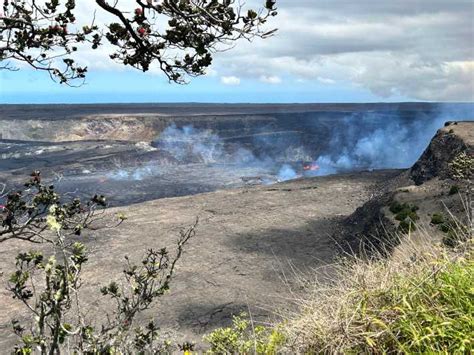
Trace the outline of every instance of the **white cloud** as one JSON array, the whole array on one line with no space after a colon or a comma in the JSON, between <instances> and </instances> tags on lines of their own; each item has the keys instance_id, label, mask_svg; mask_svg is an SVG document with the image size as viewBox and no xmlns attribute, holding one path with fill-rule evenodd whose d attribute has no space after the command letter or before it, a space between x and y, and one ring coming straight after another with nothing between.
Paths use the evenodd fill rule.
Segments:
<instances>
[{"instance_id":1,"label":"white cloud","mask_svg":"<svg viewBox=\"0 0 474 355\"><path fill-rule=\"evenodd\" d=\"M268 84L280 84L282 77L289 78L288 82L315 81L325 84L343 82L369 90L380 98L402 95L411 99L449 101L474 101L474 43L473 38L474 18L472 0L350 0L277 0L279 14L267 23L267 29L278 28L277 34L271 38L252 42L240 41L233 50L216 54L213 67L208 72L210 76L226 75L219 78L223 85L238 85L246 78L256 78ZM123 66L112 62L108 56L115 49L104 41L104 45L95 51L88 48L77 52L78 63L88 65L90 70L124 70ZM97 10L95 22L99 24L106 24L117 20L113 16L98 8L94 0L81 0L77 5L77 25L91 22L91 10ZM136 2L119 0L119 8L133 11ZM261 6L262 0L248 0L249 6ZM155 67L149 71L153 74L163 74Z\"/></svg>"},{"instance_id":2,"label":"white cloud","mask_svg":"<svg viewBox=\"0 0 474 355\"><path fill-rule=\"evenodd\" d=\"M218 72L214 69L212 67L208 67L206 70L206 74L204 75L211 77L216 77L218 76Z\"/></svg>"},{"instance_id":3,"label":"white cloud","mask_svg":"<svg viewBox=\"0 0 474 355\"><path fill-rule=\"evenodd\" d=\"M382 99L401 95L410 99L445 101L474 101L474 45L473 36L474 20L472 2L465 0L412 0L408 7L406 0L353 1L341 0L322 1L302 0L278 0L279 15L267 23L269 27L279 28L277 35L267 40L250 43L242 42L233 51L218 54L215 63L217 68L225 68L226 73L240 77L260 78L269 72L276 73L280 77L292 77L296 80L316 81L326 84L344 82L370 91Z\"/></svg>"},{"instance_id":4,"label":"white cloud","mask_svg":"<svg viewBox=\"0 0 474 355\"><path fill-rule=\"evenodd\" d=\"M317 79L320 83L327 84L334 84L336 81L332 79L320 77L317 78Z\"/></svg>"},{"instance_id":5,"label":"white cloud","mask_svg":"<svg viewBox=\"0 0 474 355\"><path fill-rule=\"evenodd\" d=\"M225 85L234 86L240 85L241 81L240 78L239 78L235 76L225 76L221 77L221 83Z\"/></svg>"},{"instance_id":6,"label":"white cloud","mask_svg":"<svg viewBox=\"0 0 474 355\"><path fill-rule=\"evenodd\" d=\"M277 76L271 76L262 75L259 79L261 82L274 85L279 84L282 82L281 78Z\"/></svg>"}]
</instances>

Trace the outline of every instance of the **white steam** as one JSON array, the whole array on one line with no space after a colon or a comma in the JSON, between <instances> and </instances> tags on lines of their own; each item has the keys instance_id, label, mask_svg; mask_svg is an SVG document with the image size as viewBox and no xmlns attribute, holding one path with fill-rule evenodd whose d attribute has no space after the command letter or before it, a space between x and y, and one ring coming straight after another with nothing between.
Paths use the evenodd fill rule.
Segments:
<instances>
[{"instance_id":1,"label":"white steam","mask_svg":"<svg viewBox=\"0 0 474 355\"><path fill-rule=\"evenodd\" d=\"M191 158L197 158L201 160L205 163L210 163L215 162L221 158L222 154L220 138L209 130L198 130L189 125L178 129L175 124L164 130L160 136L158 142L158 147L171 153L174 157L180 161L184 161Z\"/></svg>"},{"instance_id":2,"label":"white steam","mask_svg":"<svg viewBox=\"0 0 474 355\"><path fill-rule=\"evenodd\" d=\"M380 111L350 114L343 118L336 118L329 124L324 124L320 119L325 117L323 113L308 113L304 121L306 126L299 127L297 120L292 127L284 130L272 127L260 127L241 137L222 138L214 130L196 128L191 125L178 127L174 124L166 128L152 144L162 154L168 154L175 164L233 164L232 169L239 169L245 178L245 168L258 167L259 171L264 171L279 181L287 181L303 176L320 176L344 172L378 169L408 168L418 159L436 132L446 121L468 117L469 113L465 111L455 111L451 108L443 111L432 112L416 111ZM156 161L134 169L120 169L109 174L110 178L117 180L141 180L159 175L163 165Z\"/></svg>"},{"instance_id":3,"label":"white steam","mask_svg":"<svg viewBox=\"0 0 474 355\"><path fill-rule=\"evenodd\" d=\"M158 165L152 165L151 163L144 166L137 167L133 168L120 168L111 172L106 177L117 181L141 181L147 178L155 176L159 174L160 169Z\"/></svg>"},{"instance_id":4,"label":"white steam","mask_svg":"<svg viewBox=\"0 0 474 355\"><path fill-rule=\"evenodd\" d=\"M277 176L279 181L286 181L295 179L299 177L295 170L289 165L288 164L284 164L280 169L278 172Z\"/></svg>"},{"instance_id":5,"label":"white steam","mask_svg":"<svg viewBox=\"0 0 474 355\"><path fill-rule=\"evenodd\" d=\"M316 175L326 175L343 171L397 168L407 168L413 165L425 149L436 132L447 120L451 119L452 115L441 114L433 118L414 118L381 117L374 113L370 113L360 117L350 116L344 119L344 129L333 132L329 146L326 152L316 157L315 161L321 168Z\"/></svg>"}]
</instances>

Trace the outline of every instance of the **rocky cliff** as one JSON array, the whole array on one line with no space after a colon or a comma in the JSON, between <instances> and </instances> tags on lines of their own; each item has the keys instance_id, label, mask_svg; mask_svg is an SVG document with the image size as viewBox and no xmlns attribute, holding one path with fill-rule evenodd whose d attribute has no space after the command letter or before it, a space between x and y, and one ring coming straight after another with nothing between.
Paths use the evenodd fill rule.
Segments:
<instances>
[{"instance_id":1,"label":"rocky cliff","mask_svg":"<svg viewBox=\"0 0 474 355\"><path fill-rule=\"evenodd\" d=\"M400 222L395 218L396 214L388 208L393 204L402 204L412 206L415 210L418 225L430 226L432 214L441 214L451 215L459 221L466 219L466 207L463 201L465 190L462 186L462 182L452 181L449 165L458 154L464 152L470 155L474 154L474 122L470 121L463 122L449 122L437 132L424 152L412 168L396 177L386 181L380 191L375 191L373 197L346 219L348 229L340 237L342 243L352 250L372 248L388 250L396 243L400 235ZM427 233L438 234L437 228L434 228Z\"/></svg>"},{"instance_id":2,"label":"rocky cliff","mask_svg":"<svg viewBox=\"0 0 474 355\"><path fill-rule=\"evenodd\" d=\"M449 170L448 165L454 158L458 154L462 152L466 152L470 154L474 154L474 134L472 122L447 122L444 128L440 129L418 161L414 165L410 171L410 178L418 185L434 178L445 179L449 178Z\"/></svg>"}]
</instances>

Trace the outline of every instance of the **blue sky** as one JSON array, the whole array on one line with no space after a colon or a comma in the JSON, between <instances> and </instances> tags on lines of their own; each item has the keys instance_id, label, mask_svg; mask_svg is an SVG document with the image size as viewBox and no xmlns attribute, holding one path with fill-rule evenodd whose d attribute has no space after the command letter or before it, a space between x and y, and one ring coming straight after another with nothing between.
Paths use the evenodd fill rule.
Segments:
<instances>
[{"instance_id":1,"label":"blue sky","mask_svg":"<svg viewBox=\"0 0 474 355\"><path fill-rule=\"evenodd\" d=\"M241 80L239 85L224 85L218 77L206 77L194 78L189 84L183 85L169 83L161 76L148 74L129 70L120 72L102 71L94 71L89 73L86 84L78 88L73 88L59 85L55 83L42 73L28 69L18 72L1 72L1 88L0 103L76 103L145 102L205 102L228 103L293 103L300 102L304 103L317 102L377 102L382 100L367 89L362 89L349 82L344 82L328 85L317 81L299 82L291 78L285 79L286 85L270 85L257 80L247 79ZM386 101L407 101L407 97L395 96Z\"/></svg>"},{"instance_id":2,"label":"blue sky","mask_svg":"<svg viewBox=\"0 0 474 355\"><path fill-rule=\"evenodd\" d=\"M192 79L189 85L169 84L156 68L144 73L115 64L107 57L114 50L107 44L94 51L88 48L80 51L76 59L80 63L90 67L86 84L78 88L65 87L52 82L47 74L22 67L19 72L0 71L0 103L71 103L116 102L258 102L266 103L321 102L466 101L474 101L474 6L471 0L291 0L278 0L279 14L267 26L279 28L277 35L267 40L257 40L252 43L241 42L232 50L217 54L208 76ZM89 20L91 8L96 7L94 0L83 0L78 3L77 14L78 22ZM111 20L97 11L97 23L107 24ZM133 6L134 2L119 0L118 6ZM261 4L264 0L248 0L249 5Z\"/></svg>"}]
</instances>

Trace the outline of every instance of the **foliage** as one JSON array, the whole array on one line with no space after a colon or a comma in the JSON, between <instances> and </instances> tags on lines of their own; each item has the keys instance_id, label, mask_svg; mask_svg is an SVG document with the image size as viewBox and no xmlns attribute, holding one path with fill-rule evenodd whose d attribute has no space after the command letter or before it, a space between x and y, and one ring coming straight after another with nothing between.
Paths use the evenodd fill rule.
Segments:
<instances>
[{"instance_id":1,"label":"foliage","mask_svg":"<svg viewBox=\"0 0 474 355\"><path fill-rule=\"evenodd\" d=\"M0 242L10 239L19 239L34 243L41 243L46 242L55 245L57 237L62 236L65 241L66 237L80 236L83 230L87 228L102 215L106 205L106 197L97 195L84 204L78 199L72 199L68 201L62 201L53 184L48 186L41 183L41 174L38 170L31 174L30 180L24 185L24 189L10 192L0 197L6 202L1 201L0 206L3 212L0 216L1 225L0 234ZM55 233L46 233L49 229Z\"/></svg>"},{"instance_id":2,"label":"foliage","mask_svg":"<svg viewBox=\"0 0 474 355\"><path fill-rule=\"evenodd\" d=\"M211 354L276 354L278 349L284 342L284 336L277 328L273 329L262 326L254 326L247 318L246 314L244 313L239 316L233 316L233 323L231 327L217 329L204 337L204 340L209 343L211 347L208 353Z\"/></svg>"},{"instance_id":3,"label":"foliage","mask_svg":"<svg viewBox=\"0 0 474 355\"><path fill-rule=\"evenodd\" d=\"M65 348L87 354L113 354L170 351L170 343L159 341L158 327L152 322L145 327L135 324L137 315L151 306L152 302L163 295L168 290L177 262L182 255L184 246L195 234L196 223L187 230L181 232L177 244L176 253L170 254L167 249L147 250L140 264L135 265L127 258L121 282L113 281L101 288L100 293L111 300L110 304L115 305L115 311L111 314L106 313L105 322L98 326L85 316L79 292L83 281L80 277L89 257L84 241L84 233L104 220L100 213L106 206L105 197L96 195L84 205L78 198L65 202L52 186L42 185L40 172L34 172L22 190L5 194L2 215L1 241L16 239L33 243L47 243L46 252L34 251L21 252L16 259L16 271L10 276L8 288L14 297L23 303L33 318L29 326L13 320L14 332L19 336L20 342L15 349L15 353L28 354L38 349L41 354L58 353ZM116 225L121 223L127 218L121 214Z\"/></svg>"},{"instance_id":4,"label":"foliage","mask_svg":"<svg viewBox=\"0 0 474 355\"><path fill-rule=\"evenodd\" d=\"M445 216L441 213L434 213L431 218L431 224L437 226L440 231L444 234L443 239L443 243L447 246L452 247L456 247L460 243L464 243L469 237L469 232L467 226L461 223L457 220L451 215Z\"/></svg>"},{"instance_id":5,"label":"foliage","mask_svg":"<svg viewBox=\"0 0 474 355\"><path fill-rule=\"evenodd\" d=\"M405 208L401 211L395 215L395 219L399 221L403 221L407 219L409 219L413 221L415 221L419 219L419 217L416 212L412 206L408 206L410 207Z\"/></svg>"},{"instance_id":6,"label":"foliage","mask_svg":"<svg viewBox=\"0 0 474 355\"><path fill-rule=\"evenodd\" d=\"M455 185L453 185L450 187L449 194L451 196L459 193L459 190L460 192L459 186Z\"/></svg>"},{"instance_id":7,"label":"foliage","mask_svg":"<svg viewBox=\"0 0 474 355\"><path fill-rule=\"evenodd\" d=\"M472 353L474 346L472 334L474 333L474 297L472 285L474 284L474 262L472 256L472 243L467 243L456 251L433 245L429 240L415 243L405 238L389 259L368 261L360 259L345 261L336 266L336 277L330 285L326 279L311 294L311 298L303 301L300 314L283 329L287 339L286 351L301 353Z\"/></svg>"},{"instance_id":8,"label":"foliage","mask_svg":"<svg viewBox=\"0 0 474 355\"><path fill-rule=\"evenodd\" d=\"M410 219L407 219L400 221L397 231L404 234L408 234L416 230L416 224Z\"/></svg>"},{"instance_id":9,"label":"foliage","mask_svg":"<svg viewBox=\"0 0 474 355\"><path fill-rule=\"evenodd\" d=\"M456 247L463 244L470 239L470 232L468 227L451 218L445 219L443 223L439 224L439 230L444 233L443 240L444 245L451 247Z\"/></svg>"},{"instance_id":10,"label":"foliage","mask_svg":"<svg viewBox=\"0 0 474 355\"><path fill-rule=\"evenodd\" d=\"M471 180L473 176L474 172L474 156L465 152L462 152L457 155L449 165L451 172L452 177L457 180Z\"/></svg>"},{"instance_id":11,"label":"foliage","mask_svg":"<svg viewBox=\"0 0 474 355\"><path fill-rule=\"evenodd\" d=\"M392 203L390 205L389 210L394 214L396 214L400 212L404 209L404 205L400 203L397 201L392 201Z\"/></svg>"},{"instance_id":12,"label":"foliage","mask_svg":"<svg viewBox=\"0 0 474 355\"><path fill-rule=\"evenodd\" d=\"M390 210L393 214L403 216L405 216L405 218L400 218L399 216L400 219L397 218L397 220L402 220L404 219L412 213L415 213L419 208L418 206L405 203L402 204L396 201L393 201L390 206Z\"/></svg>"},{"instance_id":13,"label":"foliage","mask_svg":"<svg viewBox=\"0 0 474 355\"><path fill-rule=\"evenodd\" d=\"M274 31L264 31L262 27L269 17L277 14L274 0L266 0L262 9L244 11L240 4L235 5L235 0L195 0L189 1L169 0L157 2L150 0L134 0L128 4L118 1L95 0L96 8L91 10L92 15L89 23L76 23L76 0L52 0L40 3L32 0L16 1L4 0L3 5L3 13L0 13L0 61L7 63L1 68L14 69L7 60L24 62L36 69L48 72L52 78L58 79L60 83L70 84L84 79L88 68L76 65L73 53L89 46L95 50L106 41L115 49L110 55L110 59L143 71L149 70L154 62L171 81L183 83L186 75L195 76L203 74L212 61L212 53L230 47L238 38L250 40L256 36L264 38L272 35ZM108 25L96 24L95 14L97 10L113 19Z\"/></svg>"},{"instance_id":14,"label":"foliage","mask_svg":"<svg viewBox=\"0 0 474 355\"><path fill-rule=\"evenodd\" d=\"M416 226L415 221L419 220L419 217L416 212L419 209L418 206L405 203L402 204L396 201L393 201L389 208L392 213L395 214L395 219L399 222L398 231L405 234L409 233L412 231L416 230Z\"/></svg>"},{"instance_id":15,"label":"foliage","mask_svg":"<svg viewBox=\"0 0 474 355\"><path fill-rule=\"evenodd\" d=\"M468 231L466 238L472 238L474 231L474 214L472 196L473 185L472 187L474 172L474 156L472 153L462 152L455 156L455 157L449 165L451 173L451 177L455 180L459 181L465 185L465 204L467 211L467 216L468 222L466 227ZM455 240L453 235L451 235L448 240L450 242Z\"/></svg>"},{"instance_id":16,"label":"foliage","mask_svg":"<svg viewBox=\"0 0 474 355\"><path fill-rule=\"evenodd\" d=\"M444 218L443 214L439 213L434 213L431 218L431 224L438 225L445 223L444 222Z\"/></svg>"},{"instance_id":17,"label":"foliage","mask_svg":"<svg viewBox=\"0 0 474 355\"><path fill-rule=\"evenodd\" d=\"M378 295L372 295L377 303L382 305L381 309L368 310L367 315L370 329L366 339L369 348L382 349L388 352L397 351L412 353L438 352L445 353L468 353L474 349L474 345L472 337L474 333L474 300L472 286L474 282L474 262L470 260L458 260L451 263L445 264L441 263L437 264L434 272L426 272L414 277L402 277L387 291ZM364 344L363 348L368 349Z\"/></svg>"}]
</instances>

